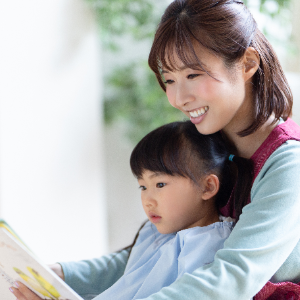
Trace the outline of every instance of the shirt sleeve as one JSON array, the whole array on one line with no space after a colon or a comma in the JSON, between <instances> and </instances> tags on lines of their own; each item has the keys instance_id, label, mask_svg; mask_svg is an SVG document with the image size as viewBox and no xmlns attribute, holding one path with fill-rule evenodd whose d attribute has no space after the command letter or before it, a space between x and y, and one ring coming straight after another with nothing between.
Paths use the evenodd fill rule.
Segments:
<instances>
[{"instance_id":1,"label":"shirt sleeve","mask_svg":"<svg viewBox=\"0 0 300 300\"><path fill-rule=\"evenodd\" d=\"M277 271L289 256L299 241L300 233L300 181L300 143L295 141L288 141L276 150L267 161L255 181L251 191L251 203L244 207L239 220L228 239L225 241L224 248L217 251L214 262L196 270L191 274L186 274L169 286L145 299L150 300L211 300L215 299L230 300L234 299L247 300L254 296ZM298 269L300 274L300 266L295 265Z\"/></svg>"},{"instance_id":2,"label":"shirt sleeve","mask_svg":"<svg viewBox=\"0 0 300 300\"><path fill-rule=\"evenodd\" d=\"M123 250L123 251L93 259L74 262L66 262L60 263L64 273L66 283L77 293L86 300L90 300L98 295L115 283L123 274L125 269L128 258L129 250Z\"/></svg>"}]
</instances>

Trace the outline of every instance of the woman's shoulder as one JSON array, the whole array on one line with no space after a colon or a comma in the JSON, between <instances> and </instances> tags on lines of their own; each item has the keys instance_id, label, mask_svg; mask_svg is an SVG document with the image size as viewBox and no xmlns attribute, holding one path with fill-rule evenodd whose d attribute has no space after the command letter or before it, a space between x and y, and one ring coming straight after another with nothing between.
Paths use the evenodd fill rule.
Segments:
<instances>
[{"instance_id":1,"label":"woman's shoulder","mask_svg":"<svg viewBox=\"0 0 300 300\"><path fill-rule=\"evenodd\" d=\"M288 140L275 150L268 158L255 179L252 187L251 196L253 202L254 197L258 192L263 194L259 198L268 192L269 194L269 189L273 189L273 194L278 190L284 191L285 187L289 187L290 192L295 194L298 187L298 179L300 175L300 142L295 140Z\"/></svg>"},{"instance_id":2,"label":"woman's shoulder","mask_svg":"<svg viewBox=\"0 0 300 300\"><path fill-rule=\"evenodd\" d=\"M294 164L296 168L300 166L300 141L294 140L288 140L285 142L274 151L266 161L264 166L261 171L269 169L273 165L278 167L280 166L284 171L284 167L287 166L289 170L290 166Z\"/></svg>"}]
</instances>

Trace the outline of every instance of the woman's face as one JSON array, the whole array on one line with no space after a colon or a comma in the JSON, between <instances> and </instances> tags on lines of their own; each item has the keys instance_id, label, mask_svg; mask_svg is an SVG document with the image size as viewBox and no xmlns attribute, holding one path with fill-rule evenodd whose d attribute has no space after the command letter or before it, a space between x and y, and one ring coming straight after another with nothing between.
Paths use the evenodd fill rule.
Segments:
<instances>
[{"instance_id":1,"label":"woman's face","mask_svg":"<svg viewBox=\"0 0 300 300\"><path fill-rule=\"evenodd\" d=\"M198 47L196 50L197 55L203 66L207 70L210 75L203 71L186 68L180 60L175 58L175 62L181 70L172 71L164 70L162 72L165 79L166 87L166 94L171 105L180 110L189 117L192 123L194 123L199 132L203 134L209 134L214 133L222 129L226 133L237 132L245 128L249 122L249 116L252 116L251 109L251 97L247 97L243 68L237 66L233 69L229 70L223 63L222 59Z\"/></svg>"}]
</instances>

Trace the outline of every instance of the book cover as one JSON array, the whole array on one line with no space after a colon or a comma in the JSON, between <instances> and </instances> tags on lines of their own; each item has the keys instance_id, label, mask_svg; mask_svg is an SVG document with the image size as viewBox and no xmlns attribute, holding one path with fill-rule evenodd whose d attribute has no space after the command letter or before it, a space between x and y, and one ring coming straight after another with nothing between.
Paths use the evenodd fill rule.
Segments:
<instances>
[{"instance_id":1,"label":"book cover","mask_svg":"<svg viewBox=\"0 0 300 300\"><path fill-rule=\"evenodd\" d=\"M30 289L43 299L60 300L84 300L76 293L47 266L42 264L21 240L11 228L2 220L0 220L0 290L1 300L16 300L16 297L9 291L9 287L13 286L15 281L19 281L26 285Z\"/></svg>"}]
</instances>

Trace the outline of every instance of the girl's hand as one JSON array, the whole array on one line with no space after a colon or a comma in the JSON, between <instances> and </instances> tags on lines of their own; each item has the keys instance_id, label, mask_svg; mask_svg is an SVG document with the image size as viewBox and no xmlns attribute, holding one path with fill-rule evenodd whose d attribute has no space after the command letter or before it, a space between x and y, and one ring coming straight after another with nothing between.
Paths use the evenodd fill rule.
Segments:
<instances>
[{"instance_id":1,"label":"girl's hand","mask_svg":"<svg viewBox=\"0 0 300 300\"><path fill-rule=\"evenodd\" d=\"M55 273L63 280L64 280L64 275L61 265L59 263L55 263L55 264L48 265L49 268Z\"/></svg>"},{"instance_id":2,"label":"girl's hand","mask_svg":"<svg viewBox=\"0 0 300 300\"><path fill-rule=\"evenodd\" d=\"M18 288L12 287L10 289L14 295L15 295L18 300L42 300L42 299L29 289L23 284L19 282L16 282L19 287Z\"/></svg>"},{"instance_id":3,"label":"girl's hand","mask_svg":"<svg viewBox=\"0 0 300 300\"><path fill-rule=\"evenodd\" d=\"M23 284L19 282L15 282L17 283L19 287L17 288L12 287L10 288L12 292L16 297L19 300L40 300L42 299L33 292ZM56 263L48 266L54 272L63 280L64 280L64 276L62 268L60 264Z\"/></svg>"}]
</instances>

